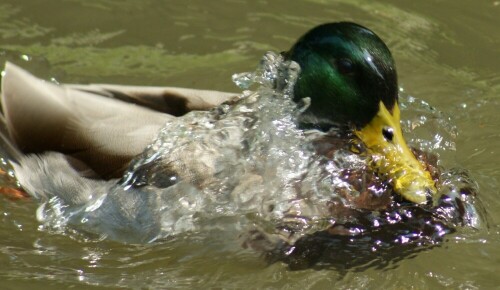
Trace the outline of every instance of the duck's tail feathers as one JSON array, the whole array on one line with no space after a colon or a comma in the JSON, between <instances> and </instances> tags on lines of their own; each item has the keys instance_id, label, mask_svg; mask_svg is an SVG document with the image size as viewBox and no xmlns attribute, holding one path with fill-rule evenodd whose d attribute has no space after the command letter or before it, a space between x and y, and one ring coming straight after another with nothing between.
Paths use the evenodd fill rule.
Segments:
<instances>
[{"instance_id":1,"label":"duck's tail feathers","mask_svg":"<svg viewBox=\"0 0 500 290\"><path fill-rule=\"evenodd\" d=\"M81 205L96 197L96 194L103 194L106 190L99 190L105 184L111 184L110 181L95 180L85 177L87 175L92 175L92 172L78 161L64 154L53 152L48 152L41 154L30 154L21 156L16 162L12 163L17 179L27 193L34 198L43 201L47 201L53 197L57 197L66 205L72 206Z\"/></svg>"}]
</instances>

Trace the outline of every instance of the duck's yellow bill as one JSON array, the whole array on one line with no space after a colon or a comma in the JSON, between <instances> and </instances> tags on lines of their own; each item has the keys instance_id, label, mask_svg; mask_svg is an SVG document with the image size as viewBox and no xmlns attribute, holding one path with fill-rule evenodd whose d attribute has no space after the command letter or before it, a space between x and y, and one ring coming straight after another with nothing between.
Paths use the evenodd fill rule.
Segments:
<instances>
[{"instance_id":1,"label":"duck's yellow bill","mask_svg":"<svg viewBox=\"0 0 500 290\"><path fill-rule=\"evenodd\" d=\"M418 204L425 203L436 194L437 191L433 180L430 174L415 157L408 147L403 137L400 125L400 111L397 103L391 114L382 102L380 102L379 111L372 121L360 130L356 130L355 133L365 145L376 171L380 174L387 177L395 192L407 200Z\"/></svg>"}]
</instances>

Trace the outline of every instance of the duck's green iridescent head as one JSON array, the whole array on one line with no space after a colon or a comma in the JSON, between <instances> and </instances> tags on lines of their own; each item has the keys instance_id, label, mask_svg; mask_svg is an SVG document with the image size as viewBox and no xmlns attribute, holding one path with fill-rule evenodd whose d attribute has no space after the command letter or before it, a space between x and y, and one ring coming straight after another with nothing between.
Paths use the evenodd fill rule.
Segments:
<instances>
[{"instance_id":1,"label":"duck's green iridescent head","mask_svg":"<svg viewBox=\"0 0 500 290\"><path fill-rule=\"evenodd\" d=\"M374 32L357 24L346 22L320 24L301 37L291 49L284 54L286 58L297 62L302 69L294 88L294 100L298 102L305 98L310 98L310 105L300 118L301 124L305 127L315 127L319 129L327 129L333 126L353 129L354 133L365 145L376 171L385 176L393 186L394 190L408 200L417 203L426 203L437 190L429 173L410 151L402 135L399 116L397 75L393 58L387 46Z\"/></svg>"},{"instance_id":2,"label":"duck's green iridescent head","mask_svg":"<svg viewBox=\"0 0 500 290\"><path fill-rule=\"evenodd\" d=\"M378 111L381 100L389 110L393 108L398 96L397 77L393 58L385 43L374 33L370 30L357 24L345 22L323 24L311 30L302 37L298 41L286 54L287 58L296 61L301 67L301 73L294 89L295 100L298 101L306 97L311 97L311 104L304 117L304 122L324 126L351 123L357 127L361 127L368 123Z\"/></svg>"}]
</instances>

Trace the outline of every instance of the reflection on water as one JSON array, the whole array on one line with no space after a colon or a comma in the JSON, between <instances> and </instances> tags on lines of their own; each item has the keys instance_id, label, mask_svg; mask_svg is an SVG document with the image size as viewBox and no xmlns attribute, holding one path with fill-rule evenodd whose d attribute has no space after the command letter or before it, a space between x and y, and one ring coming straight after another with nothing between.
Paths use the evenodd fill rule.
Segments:
<instances>
[{"instance_id":1,"label":"reflection on water","mask_svg":"<svg viewBox=\"0 0 500 290\"><path fill-rule=\"evenodd\" d=\"M137 170L128 183L138 195L156 193L153 189L141 186L141 181L155 182L158 187L175 184L179 191L172 189L165 197L170 203L150 198L163 217L154 221L155 227L143 228L150 220L110 220L95 213L101 200L79 207L89 209L87 214L60 219L76 208L58 208L61 200L52 200L38 214L47 221L39 224L34 217L38 204L32 201L12 201L2 198L0 205L0 273L4 287L20 289L37 285L60 287L91 285L131 288L202 287L208 285L224 287L293 287L322 289L333 286L359 288L486 288L497 286L499 231L498 175L499 120L495 110L500 82L493 68L499 65L495 48L498 9L488 0L471 7L447 1L411 4L399 1L381 3L361 0L325 1L300 1L292 8L284 1L249 3L235 1L213 4L189 1L183 6L157 1L69 1L46 1L43 15L36 1L5 1L0 10L0 59L20 62L39 75L67 82L121 82L135 84L167 84L235 90L228 85L231 73L249 70L264 51L284 49L300 34L317 23L335 20L354 20L372 28L386 39L398 62L400 77L405 90L402 94L403 128L412 145L438 155L441 191L450 195L442 200L441 211L433 211L434 223L428 219L429 211L406 207L380 215L364 213L350 224L344 221L341 227L332 226L332 219L313 219L324 213L328 195L290 202L295 189L284 186L297 177L289 172L311 172L301 189L331 192L332 180L314 178L323 168L307 150L310 138L294 128L292 118L285 118L275 125L268 120L257 125L261 130L246 147L236 144L219 155L222 164L230 164L239 175L235 181L224 166L215 175L225 186L217 197L214 185L204 190L175 182L175 176L169 176L171 184L149 170ZM180 131L166 129L163 133L171 138L156 149L167 150L181 144L190 145L187 133L217 126L221 129L211 142L226 141L236 134L249 134L239 122L248 121L248 111L256 108L262 100L250 104L240 101L240 107L223 107L219 112L192 114L207 121ZM246 242L265 251L269 261L282 261L294 268L335 265L334 269L319 271L286 271L281 262L269 266L254 252L240 248L242 231L263 240ZM488 214L485 219L489 226L478 227L475 218L482 215L481 206L477 215L470 205L470 194L478 189ZM400 234L409 216L424 224L411 224L412 233L437 234L430 243ZM121 241L157 241L151 244L131 245L101 239L106 236ZM336 160L358 166L359 156L343 155ZM274 155L268 161L249 158L273 149ZM459 227L435 247L432 241L442 241L443 234L463 222L471 226ZM283 110L283 116L291 116L294 108L266 105L273 110ZM111 233L113 222L124 225L126 231ZM373 223L383 224L386 220L386 231L373 231ZM387 247L395 236L401 237L398 248ZM263 188L270 188L269 196L253 195ZM114 185L105 185L103 192L110 196ZM291 155L296 163L278 162ZM216 123L211 118L220 114L226 118ZM280 136L267 143L272 132ZM264 86L262 94L273 94ZM364 230L369 235L355 235ZM247 184L236 186L243 179Z\"/></svg>"}]
</instances>

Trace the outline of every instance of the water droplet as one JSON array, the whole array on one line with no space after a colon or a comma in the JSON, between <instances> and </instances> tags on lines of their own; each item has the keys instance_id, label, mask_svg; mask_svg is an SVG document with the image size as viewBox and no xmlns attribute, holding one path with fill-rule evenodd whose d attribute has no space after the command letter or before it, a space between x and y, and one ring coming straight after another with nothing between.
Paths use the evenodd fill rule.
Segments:
<instances>
[{"instance_id":1,"label":"water droplet","mask_svg":"<svg viewBox=\"0 0 500 290\"><path fill-rule=\"evenodd\" d=\"M24 54L20 56L21 59L25 61L30 61L32 59L31 56Z\"/></svg>"}]
</instances>

